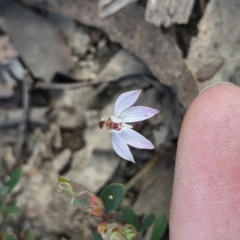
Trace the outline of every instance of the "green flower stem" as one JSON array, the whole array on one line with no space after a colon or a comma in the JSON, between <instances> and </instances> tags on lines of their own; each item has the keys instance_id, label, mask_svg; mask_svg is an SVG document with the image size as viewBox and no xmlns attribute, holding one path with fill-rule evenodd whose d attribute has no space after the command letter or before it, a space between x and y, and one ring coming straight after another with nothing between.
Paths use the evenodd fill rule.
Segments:
<instances>
[{"instance_id":1,"label":"green flower stem","mask_svg":"<svg viewBox=\"0 0 240 240\"><path fill-rule=\"evenodd\" d=\"M126 192L130 190L136 183L137 182L149 172L160 160L160 154L158 153L156 153L148 163L143 167L141 171L140 171L131 179L130 180L125 186L126 190Z\"/></svg>"}]
</instances>

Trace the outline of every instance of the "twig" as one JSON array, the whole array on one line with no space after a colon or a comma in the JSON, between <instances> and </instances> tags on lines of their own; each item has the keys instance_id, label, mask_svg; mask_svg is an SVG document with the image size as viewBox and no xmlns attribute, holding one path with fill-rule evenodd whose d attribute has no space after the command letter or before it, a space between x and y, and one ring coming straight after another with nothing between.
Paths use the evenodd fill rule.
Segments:
<instances>
[{"instance_id":1,"label":"twig","mask_svg":"<svg viewBox=\"0 0 240 240\"><path fill-rule=\"evenodd\" d=\"M15 162L12 168L13 170L19 163L20 159L22 150L25 140L26 131L29 114L29 101L28 82L28 73L26 73L24 78L22 80L22 101L23 113L23 117L22 121L19 126L19 131L17 145L16 145L14 153L15 153Z\"/></svg>"},{"instance_id":2,"label":"twig","mask_svg":"<svg viewBox=\"0 0 240 240\"><path fill-rule=\"evenodd\" d=\"M206 6L206 4L205 0L199 0L200 10L202 15L204 12L204 10Z\"/></svg>"},{"instance_id":3,"label":"twig","mask_svg":"<svg viewBox=\"0 0 240 240\"><path fill-rule=\"evenodd\" d=\"M91 82L87 82L71 83L72 84L66 83L52 83L40 82L36 83L34 87L35 89L58 90L64 90L80 88L86 86L88 86L101 83L102 82L97 81L93 81Z\"/></svg>"},{"instance_id":4,"label":"twig","mask_svg":"<svg viewBox=\"0 0 240 240\"><path fill-rule=\"evenodd\" d=\"M125 185L126 191L129 191L136 183L137 182L151 170L160 160L160 154L158 153L156 153L149 162L145 165L141 171L140 171Z\"/></svg>"}]
</instances>

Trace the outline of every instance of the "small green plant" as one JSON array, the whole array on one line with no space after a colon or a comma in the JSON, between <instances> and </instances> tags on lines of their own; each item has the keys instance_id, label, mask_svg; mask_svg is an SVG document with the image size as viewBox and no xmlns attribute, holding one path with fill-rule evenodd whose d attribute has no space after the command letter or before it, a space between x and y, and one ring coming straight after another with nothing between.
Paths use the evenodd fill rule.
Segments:
<instances>
[{"instance_id":1,"label":"small green plant","mask_svg":"<svg viewBox=\"0 0 240 240\"><path fill-rule=\"evenodd\" d=\"M6 232L6 229L9 224L9 220L14 216L20 212L22 210L16 204L16 199L12 197L12 194L11 194L13 190L20 180L22 175L22 171L21 167L18 167L13 170L9 175L3 172L2 164L2 160L0 160L0 212L2 216L2 221L0 225L0 229L2 234L3 234L3 240L17 240L17 236L13 233L10 233ZM29 240L35 240L35 238L33 233L31 229L28 229L26 235L26 239Z\"/></svg>"},{"instance_id":2,"label":"small green plant","mask_svg":"<svg viewBox=\"0 0 240 240\"><path fill-rule=\"evenodd\" d=\"M4 236L3 240L18 240L17 236L15 234L11 233L6 233ZM32 230L30 229L28 229L27 232L26 236L26 240L35 240L35 238Z\"/></svg>"},{"instance_id":3,"label":"small green plant","mask_svg":"<svg viewBox=\"0 0 240 240\"><path fill-rule=\"evenodd\" d=\"M59 177L58 184L60 192L71 204L101 219L97 232L95 232L93 240L132 240L141 239L151 225L154 224L151 240L161 240L168 226L168 221L167 216L163 215L156 219L155 214L150 214L144 218L142 223L132 209L127 206L122 207L122 213L125 223L118 223L115 219L115 212L120 206L125 196L126 191L124 185L117 183L110 184L105 187L98 196L92 193L83 185L67 179L63 177Z\"/></svg>"},{"instance_id":4,"label":"small green plant","mask_svg":"<svg viewBox=\"0 0 240 240\"><path fill-rule=\"evenodd\" d=\"M12 216L17 214L20 212L20 208L16 205L15 200L14 198L11 198L11 193L15 186L16 186L20 179L22 174L22 170L19 167L12 171L12 173L8 176L4 176L2 166L2 161L0 161L0 210L2 217L3 221L1 223L0 228L3 233L5 229L9 220Z\"/></svg>"},{"instance_id":5,"label":"small green plant","mask_svg":"<svg viewBox=\"0 0 240 240\"><path fill-rule=\"evenodd\" d=\"M128 206L124 206L123 208L122 206L122 212L124 220L129 223L133 225L138 232L143 235L148 229L154 223L153 229L151 237L151 240L158 240L162 239L167 229L168 225L168 218L166 215L162 215L158 218L156 220L156 215L152 213L151 213L148 215L140 222L138 217L134 212L132 208Z\"/></svg>"}]
</instances>

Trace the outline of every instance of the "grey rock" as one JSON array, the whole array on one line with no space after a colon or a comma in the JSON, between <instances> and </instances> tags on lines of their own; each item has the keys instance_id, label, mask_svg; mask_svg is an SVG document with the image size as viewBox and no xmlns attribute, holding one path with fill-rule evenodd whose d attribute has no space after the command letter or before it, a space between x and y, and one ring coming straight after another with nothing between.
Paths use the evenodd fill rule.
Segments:
<instances>
[{"instance_id":1,"label":"grey rock","mask_svg":"<svg viewBox=\"0 0 240 240\"><path fill-rule=\"evenodd\" d=\"M188 23L189 18L193 8L194 0L149 0L148 2L147 0L147 5L145 15L145 19L149 22L155 24L156 26L160 26L163 25L164 27L168 27L173 24L177 23L178 24L184 24Z\"/></svg>"},{"instance_id":2,"label":"grey rock","mask_svg":"<svg viewBox=\"0 0 240 240\"><path fill-rule=\"evenodd\" d=\"M238 53L240 48L240 33L239 29L240 15L240 2L237 0L224 1L226 0L211 0L208 4L203 17L200 22L198 28L198 35L192 39L187 61L190 68L194 74L198 74L199 71L204 72L204 70L209 73L209 68L208 64L211 60L212 74L210 74L207 81L201 82L198 83L200 89L212 84L225 81L229 81L235 73L235 69L239 66L240 58ZM220 64L218 63L220 58L224 58L224 63Z\"/></svg>"},{"instance_id":3,"label":"grey rock","mask_svg":"<svg viewBox=\"0 0 240 240\"><path fill-rule=\"evenodd\" d=\"M0 25L9 35L13 43L19 53L35 76L49 82L56 72L66 73L68 71L74 66L69 48L65 44L63 37L55 26L50 22L30 9L25 7L14 1L8 0L10 1L0 0Z\"/></svg>"}]
</instances>

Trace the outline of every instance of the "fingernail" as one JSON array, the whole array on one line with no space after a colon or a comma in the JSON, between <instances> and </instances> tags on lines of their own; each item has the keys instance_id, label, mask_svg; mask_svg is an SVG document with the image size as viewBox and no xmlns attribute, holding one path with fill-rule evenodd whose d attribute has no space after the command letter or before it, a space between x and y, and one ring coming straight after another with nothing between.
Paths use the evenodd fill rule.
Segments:
<instances>
[{"instance_id":1,"label":"fingernail","mask_svg":"<svg viewBox=\"0 0 240 240\"><path fill-rule=\"evenodd\" d=\"M228 82L221 82L219 83L215 83L208 86L201 90L198 95L199 95L209 89L215 86L220 85L229 85L227 84L232 85L234 85L232 83Z\"/></svg>"}]
</instances>

